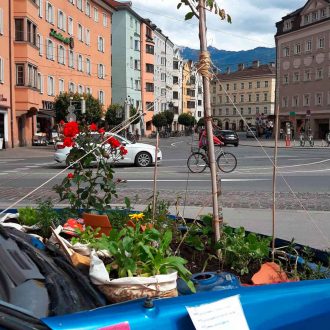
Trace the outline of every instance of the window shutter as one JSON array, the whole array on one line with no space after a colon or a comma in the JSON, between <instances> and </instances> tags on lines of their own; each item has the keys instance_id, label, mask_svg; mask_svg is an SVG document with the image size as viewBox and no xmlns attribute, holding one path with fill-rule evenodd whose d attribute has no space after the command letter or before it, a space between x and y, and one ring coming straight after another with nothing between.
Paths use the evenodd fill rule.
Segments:
<instances>
[{"instance_id":1,"label":"window shutter","mask_svg":"<svg viewBox=\"0 0 330 330\"><path fill-rule=\"evenodd\" d=\"M58 45L58 57L57 61L58 63L62 63L61 60L61 53L60 48L61 50L61 45Z\"/></svg>"},{"instance_id":2,"label":"window shutter","mask_svg":"<svg viewBox=\"0 0 330 330\"><path fill-rule=\"evenodd\" d=\"M3 24L4 26L3 21L3 10L4 9L0 8L0 34L3 34L4 29Z\"/></svg>"},{"instance_id":3,"label":"window shutter","mask_svg":"<svg viewBox=\"0 0 330 330\"><path fill-rule=\"evenodd\" d=\"M46 1L46 8L45 6L46 14L46 21L50 22L49 21L49 16L48 9L49 3L50 2Z\"/></svg>"},{"instance_id":4,"label":"window shutter","mask_svg":"<svg viewBox=\"0 0 330 330\"><path fill-rule=\"evenodd\" d=\"M60 30L62 27L60 24L60 9L58 9L58 18L57 25Z\"/></svg>"},{"instance_id":5,"label":"window shutter","mask_svg":"<svg viewBox=\"0 0 330 330\"><path fill-rule=\"evenodd\" d=\"M40 84L40 93L43 94L44 90L44 79L43 75L41 75Z\"/></svg>"},{"instance_id":6,"label":"window shutter","mask_svg":"<svg viewBox=\"0 0 330 330\"><path fill-rule=\"evenodd\" d=\"M39 17L41 17L42 19L43 15L43 1L45 0L39 0Z\"/></svg>"},{"instance_id":7,"label":"window shutter","mask_svg":"<svg viewBox=\"0 0 330 330\"><path fill-rule=\"evenodd\" d=\"M39 50L39 55L41 55L42 57L43 53L43 38L40 34L39 38L40 37L39 41L40 39Z\"/></svg>"},{"instance_id":8,"label":"window shutter","mask_svg":"<svg viewBox=\"0 0 330 330\"><path fill-rule=\"evenodd\" d=\"M0 59L0 82L3 83L4 81L4 61L1 57Z\"/></svg>"},{"instance_id":9,"label":"window shutter","mask_svg":"<svg viewBox=\"0 0 330 330\"><path fill-rule=\"evenodd\" d=\"M66 31L67 19L67 17L65 13L63 13L63 24L62 28L65 32Z\"/></svg>"},{"instance_id":10,"label":"window shutter","mask_svg":"<svg viewBox=\"0 0 330 330\"><path fill-rule=\"evenodd\" d=\"M55 60L56 58L56 45L57 44L53 43L53 55L52 53L53 57L52 59Z\"/></svg>"}]
</instances>

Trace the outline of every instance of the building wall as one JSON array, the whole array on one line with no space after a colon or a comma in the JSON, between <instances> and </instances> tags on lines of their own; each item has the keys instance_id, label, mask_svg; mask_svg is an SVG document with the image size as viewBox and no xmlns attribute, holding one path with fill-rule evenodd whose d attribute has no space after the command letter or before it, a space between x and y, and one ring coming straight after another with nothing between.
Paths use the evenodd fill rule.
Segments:
<instances>
[{"instance_id":1,"label":"building wall","mask_svg":"<svg viewBox=\"0 0 330 330\"><path fill-rule=\"evenodd\" d=\"M40 129L38 114L40 110L47 112L51 103L60 92L70 91L82 93L90 93L97 98L103 96L103 101L105 108L111 103L111 8L100 0L90 1L90 16L86 12L86 1L84 1L81 10L77 8L78 3L65 0L52 1L53 11L53 20L49 14L47 1L41 1L40 7L30 0L14 0L14 19L23 19L23 30L17 25L14 32L15 39L14 44L14 59L15 63L14 72L24 71L24 81L17 81L15 73L15 90L16 100L15 104L17 120L16 122L19 130L19 145L30 145L34 134ZM51 34L52 29L65 38L70 38L74 42L63 41ZM103 38L104 51L99 50L99 37ZM98 76L98 68L100 64L104 65L103 75ZM69 16L73 21L73 31L69 31ZM90 74L87 70L87 60L90 60ZM69 52L73 51L73 60L71 64ZM104 13L107 20L102 19ZM34 34L33 27L37 30ZM26 32L30 28L31 33Z\"/></svg>"},{"instance_id":2,"label":"building wall","mask_svg":"<svg viewBox=\"0 0 330 330\"><path fill-rule=\"evenodd\" d=\"M15 124L15 109L11 103L15 101L15 96L13 92L13 85L11 85L10 68L10 64L13 63L13 50L10 55L10 48L12 49L14 43L10 39L10 27L13 34L14 27L12 18L13 12L13 6L11 6L11 12L9 12L9 0L0 0L0 77L0 134L3 139L3 148L11 147L13 142L17 140L17 127Z\"/></svg>"},{"instance_id":3,"label":"building wall","mask_svg":"<svg viewBox=\"0 0 330 330\"><path fill-rule=\"evenodd\" d=\"M178 117L182 112L182 78L183 60L181 56L179 48L175 48L173 58L173 83L172 98L174 114L173 127L174 130L181 130L181 125L178 124ZM176 83L174 80L175 78L177 81Z\"/></svg>"},{"instance_id":4,"label":"building wall","mask_svg":"<svg viewBox=\"0 0 330 330\"><path fill-rule=\"evenodd\" d=\"M311 126L315 138L325 138L325 134L330 130L330 53L330 7L324 1L310 1L300 13L296 16L284 18L278 25L278 32L276 37L277 47L277 56L279 84L279 96L280 120L283 128L286 122L290 121L294 128L294 132L298 132L302 126L306 131L307 127ZM325 16L321 18L321 10L325 9ZM309 24L305 23L308 15ZM315 19L314 13L318 13ZM297 138L298 134L294 137Z\"/></svg>"},{"instance_id":5,"label":"building wall","mask_svg":"<svg viewBox=\"0 0 330 330\"><path fill-rule=\"evenodd\" d=\"M148 135L153 130L152 119L154 113L154 51L151 51L154 46L154 40L153 31L151 27L144 22L142 22L141 25L141 79L142 101L142 105L143 111L145 115L142 120L143 120L144 133ZM147 71L147 65L148 63L149 70L150 72ZM150 70L152 65L153 66L153 70ZM149 48L147 53L147 44ZM148 30L148 37L147 34L147 28Z\"/></svg>"},{"instance_id":6,"label":"building wall","mask_svg":"<svg viewBox=\"0 0 330 330\"><path fill-rule=\"evenodd\" d=\"M258 118L265 118L274 115L275 97L275 74L264 73L263 75L261 70L258 75L250 75L245 73L243 68L242 76L239 76L240 72L236 72L234 76L230 74L223 74L213 81L211 85L211 98L212 114L215 120L221 123L223 129L245 130L247 125L255 125Z\"/></svg>"}]
</instances>

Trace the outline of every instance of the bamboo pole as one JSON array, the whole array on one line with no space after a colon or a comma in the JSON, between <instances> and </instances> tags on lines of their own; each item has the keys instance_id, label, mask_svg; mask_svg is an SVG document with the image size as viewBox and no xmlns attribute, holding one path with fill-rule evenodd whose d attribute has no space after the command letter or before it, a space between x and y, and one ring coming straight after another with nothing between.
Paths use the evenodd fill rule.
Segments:
<instances>
[{"instance_id":1,"label":"bamboo pole","mask_svg":"<svg viewBox=\"0 0 330 330\"><path fill-rule=\"evenodd\" d=\"M152 221L154 224L156 212L157 191L157 183L158 169L158 165L157 158L159 146L159 133L157 128L156 139L155 158L154 174L153 181L153 198L152 217Z\"/></svg>"},{"instance_id":2,"label":"bamboo pole","mask_svg":"<svg viewBox=\"0 0 330 330\"><path fill-rule=\"evenodd\" d=\"M207 134L208 146L208 151L210 166L211 175L212 191L213 219L214 239L216 243L220 238L220 224L218 202L218 187L217 185L218 181L216 165L215 157L215 153L213 139L213 132L211 112L210 87L209 76L202 74L203 80L203 85L204 93L203 97L204 103L204 117ZM200 46L201 56L207 52L206 31L206 21L205 4L205 0L199 0L199 4L198 8L199 14L199 30Z\"/></svg>"}]
</instances>

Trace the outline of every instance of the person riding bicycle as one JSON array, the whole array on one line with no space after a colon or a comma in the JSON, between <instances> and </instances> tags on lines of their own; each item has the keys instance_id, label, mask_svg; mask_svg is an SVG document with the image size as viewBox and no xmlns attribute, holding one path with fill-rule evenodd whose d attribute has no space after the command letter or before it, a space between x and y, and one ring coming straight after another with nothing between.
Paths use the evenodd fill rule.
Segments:
<instances>
[{"instance_id":1,"label":"person riding bicycle","mask_svg":"<svg viewBox=\"0 0 330 330\"><path fill-rule=\"evenodd\" d=\"M201 132L199 140L198 147L202 149L206 152L207 152L207 134L205 129ZM214 135L213 134L213 139L214 145L224 145L224 144L219 138Z\"/></svg>"}]
</instances>

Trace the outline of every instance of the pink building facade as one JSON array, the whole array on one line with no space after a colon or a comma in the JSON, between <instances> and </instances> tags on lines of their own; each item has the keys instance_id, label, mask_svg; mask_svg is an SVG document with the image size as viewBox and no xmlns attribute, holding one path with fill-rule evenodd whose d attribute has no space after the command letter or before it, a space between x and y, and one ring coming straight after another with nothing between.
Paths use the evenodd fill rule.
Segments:
<instances>
[{"instance_id":1,"label":"pink building facade","mask_svg":"<svg viewBox=\"0 0 330 330\"><path fill-rule=\"evenodd\" d=\"M277 63L278 97L277 101L280 109L280 119L282 129L289 123L293 126L294 138L299 138L298 133L304 128L306 132L311 127L314 138L324 139L326 134L330 129L330 0L309 0L303 7L284 17L276 24L277 28L277 33L275 37L277 50Z\"/></svg>"}]
</instances>

